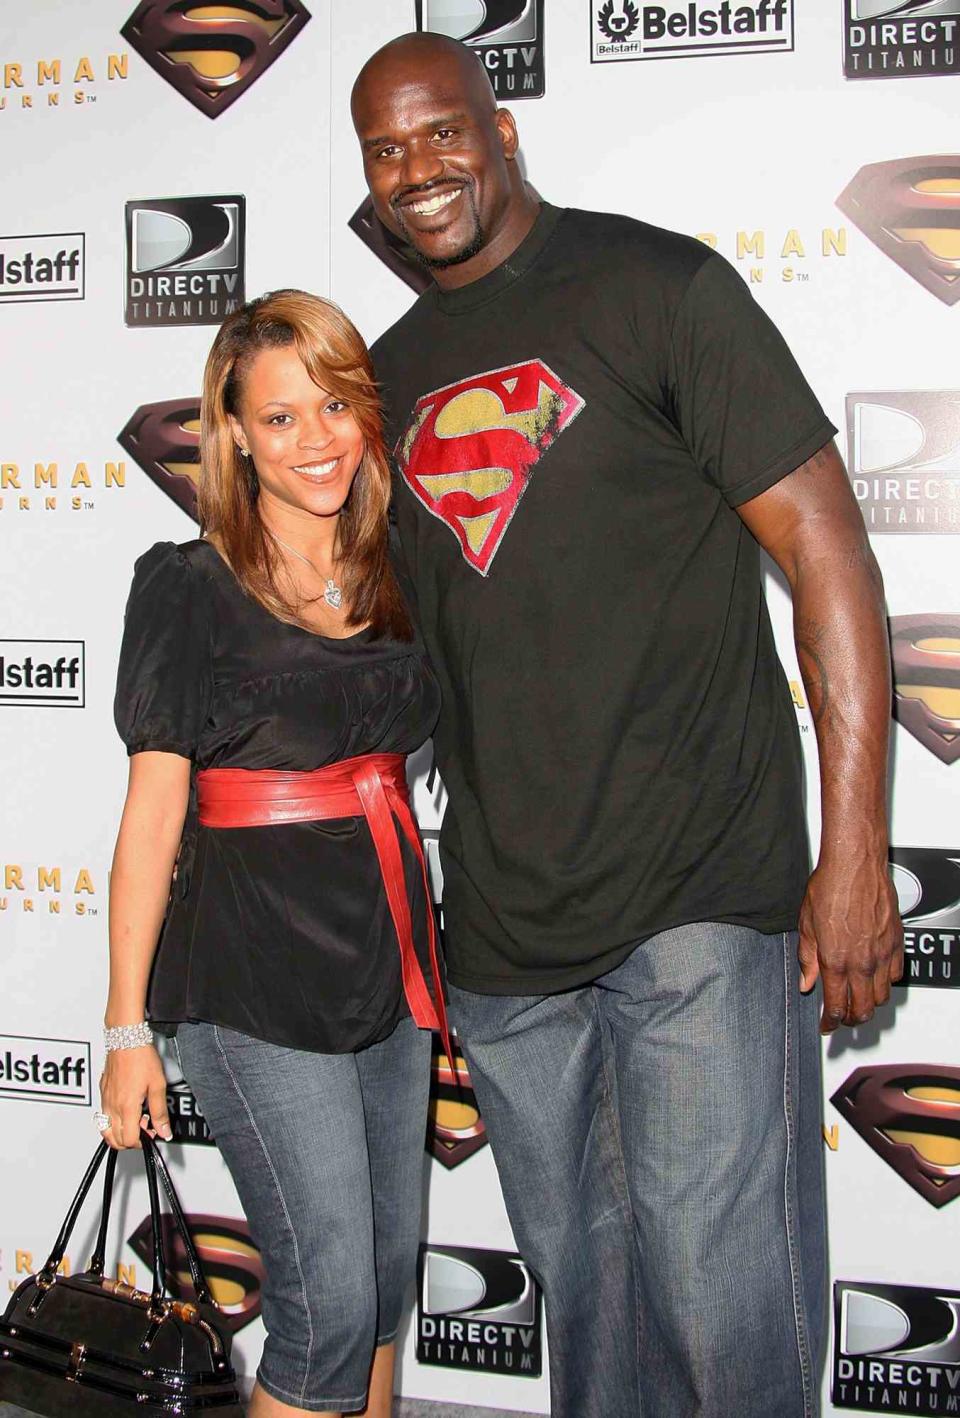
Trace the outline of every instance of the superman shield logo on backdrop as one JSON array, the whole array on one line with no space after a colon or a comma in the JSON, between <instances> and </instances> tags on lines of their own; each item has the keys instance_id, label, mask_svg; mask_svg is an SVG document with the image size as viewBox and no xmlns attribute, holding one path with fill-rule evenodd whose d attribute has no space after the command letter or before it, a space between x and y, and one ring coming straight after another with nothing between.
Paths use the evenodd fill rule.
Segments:
<instances>
[{"instance_id":1,"label":"superman shield logo on backdrop","mask_svg":"<svg viewBox=\"0 0 960 1418\"><path fill-rule=\"evenodd\" d=\"M584 407L584 400L541 360L532 360L469 377L422 396L414 407L407 429L397 444L396 455L403 479L426 509L449 527L457 539L466 562L485 577L542 456Z\"/></svg>"}]
</instances>

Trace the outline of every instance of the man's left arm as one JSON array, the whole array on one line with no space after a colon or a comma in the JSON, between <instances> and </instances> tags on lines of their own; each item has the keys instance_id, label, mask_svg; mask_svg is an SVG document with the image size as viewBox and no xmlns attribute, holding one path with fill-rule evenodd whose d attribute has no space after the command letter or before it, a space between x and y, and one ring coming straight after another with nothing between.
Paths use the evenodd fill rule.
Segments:
<instances>
[{"instance_id":1,"label":"man's left arm","mask_svg":"<svg viewBox=\"0 0 960 1418\"><path fill-rule=\"evenodd\" d=\"M801 989L811 989L819 974L823 987L822 1033L865 1022L889 998L891 985L903 972L903 930L888 869L887 763L891 700L890 663L881 575L839 454L831 442L768 490L736 508L749 530L784 572L792 592L795 642L817 736L820 763L822 830L819 861L809 881L800 914Z\"/></svg>"}]
</instances>

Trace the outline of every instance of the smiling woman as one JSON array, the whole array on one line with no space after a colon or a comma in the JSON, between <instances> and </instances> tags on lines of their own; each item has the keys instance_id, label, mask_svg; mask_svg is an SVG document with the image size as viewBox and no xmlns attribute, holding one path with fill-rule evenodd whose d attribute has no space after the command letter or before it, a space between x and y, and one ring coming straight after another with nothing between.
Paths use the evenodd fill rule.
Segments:
<instances>
[{"instance_id":1,"label":"smiling woman","mask_svg":"<svg viewBox=\"0 0 960 1418\"><path fill-rule=\"evenodd\" d=\"M295 291L279 291L251 303L224 323L211 351L205 375L202 405L199 505L202 526L230 566L243 588L277 617L334 635L369 624L405 636L409 623L387 557L386 513L391 482L380 425L380 409L368 354L359 334L335 304ZM327 594L331 579L342 593L340 600Z\"/></svg>"},{"instance_id":2,"label":"smiling woman","mask_svg":"<svg viewBox=\"0 0 960 1418\"><path fill-rule=\"evenodd\" d=\"M137 1146L140 1124L169 1140L165 1080L150 1028L174 1035L183 1069L230 1169L263 1261L266 1341L250 1415L362 1412L388 1418L392 1388L393 1344L416 1255L431 1029L446 1027L423 855L407 796L403 761L432 731L438 708L437 686L407 612L391 561L387 516L389 473L369 356L359 334L335 305L299 291L278 291L246 305L223 323L207 362L201 410L200 539L183 545L159 544L138 561L127 611L114 711L132 766L111 881L111 967L101 1125L112 1147Z\"/></svg>"}]
</instances>

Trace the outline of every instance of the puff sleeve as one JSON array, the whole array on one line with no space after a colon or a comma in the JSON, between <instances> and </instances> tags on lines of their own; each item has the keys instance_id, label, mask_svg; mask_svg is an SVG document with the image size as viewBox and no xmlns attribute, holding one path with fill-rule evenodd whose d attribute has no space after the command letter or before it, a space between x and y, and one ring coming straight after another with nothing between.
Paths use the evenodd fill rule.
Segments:
<instances>
[{"instance_id":1,"label":"puff sleeve","mask_svg":"<svg viewBox=\"0 0 960 1418\"><path fill-rule=\"evenodd\" d=\"M180 548L171 543L158 543L136 561L125 617L114 707L115 726L130 755L144 751L163 751L194 758L209 713L212 694L212 655L209 600L205 579Z\"/></svg>"}]
</instances>

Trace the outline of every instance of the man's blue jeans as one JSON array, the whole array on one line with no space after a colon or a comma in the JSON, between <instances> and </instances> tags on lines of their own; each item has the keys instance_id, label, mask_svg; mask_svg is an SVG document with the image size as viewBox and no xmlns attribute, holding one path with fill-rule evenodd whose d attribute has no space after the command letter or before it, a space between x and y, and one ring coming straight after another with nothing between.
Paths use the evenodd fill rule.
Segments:
<instances>
[{"instance_id":1,"label":"man's blue jeans","mask_svg":"<svg viewBox=\"0 0 960 1418\"><path fill-rule=\"evenodd\" d=\"M451 1008L492 1145L516 1242L545 1292L553 1418L814 1418L817 1414L826 1293L820 1063L816 998L799 996L795 934L768 936L740 926L703 922L666 931L640 944L621 966L584 987L548 996L491 996L450 988Z\"/></svg>"}]
</instances>

